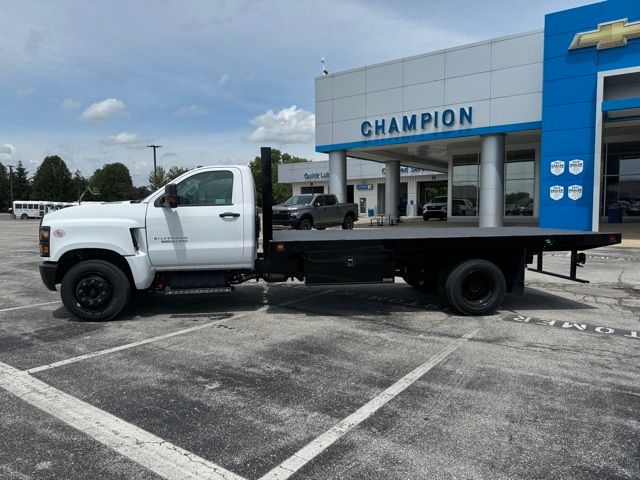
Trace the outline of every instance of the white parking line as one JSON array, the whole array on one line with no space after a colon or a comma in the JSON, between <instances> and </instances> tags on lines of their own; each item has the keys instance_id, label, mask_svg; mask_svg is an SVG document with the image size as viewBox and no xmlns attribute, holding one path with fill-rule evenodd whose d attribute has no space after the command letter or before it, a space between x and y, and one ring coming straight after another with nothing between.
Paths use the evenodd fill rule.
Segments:
<instances>
[{"instance_id":1,"label":"white parking line","mask_svg":"<svg viewBox=\"0 0 640 480\"><path fill-rule=\"evenodd\" d=\"M0 309L0 312L12 311L17 310L35 307L49 305L59 303L61 303L60 299L59 301L55 301L43 303L34 304L23 306Z\"/></svg>"},{"instance_id":2,"label":"white parking line","mask_svg":"<svg viewBox=\"0 0 640 480\"><path fill-rule=\"evenodd\" d=\"M437 354L419 366L396 382L353 413L321 435L263 476L260 480L286 480L311 461L348 432L368 418L437 365L476 334L480 329L476 329L464 335L459 339L455 340Z\"/></svg>"},{"instance_id":3,"label":"white parking line","mask_svg":"<svg viewBox=\"0 0 640 480\"><path fill-rule=\"evenodd\" d=\"M165 478L174 480L193 479L243 480L243 478L218 465L198 456L133 425L119 418L55 388L23 372L0 362L0 386L30 404L62 421L111 449L127 457L151 471Z\"/></svg>"},{"instance_id":4,"label":"white parking line","mask_svg":"<svg viewBox=\"0 0 640 480\"><path fill-rule=\"evenodd\" d=\"M201 330L215 326L230 320L239 318L248 314L238 315L196 326L149 338L147 339L102 350L70 358L49 364L31 368L25 371L29 373L35 373L84 360L136 347L176 336Z\"/></svg>"}]
</instances>

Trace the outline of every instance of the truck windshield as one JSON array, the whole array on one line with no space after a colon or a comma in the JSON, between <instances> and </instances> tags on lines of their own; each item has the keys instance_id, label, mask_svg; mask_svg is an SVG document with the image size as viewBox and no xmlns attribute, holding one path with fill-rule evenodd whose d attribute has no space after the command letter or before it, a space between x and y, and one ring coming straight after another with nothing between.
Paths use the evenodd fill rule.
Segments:
<instances>
[{"instance_id":1,"label":"truck windshield","mask_svg":"<svg viewBox=\"0 0 640 480\"><path fill-rule=\"evenodd\" d=\"M435 197L429 202L432 203L447 203L447 197Z\"/></svg>"},{"instance_id":2,"label":"truck windshield","mask_svg":"<svg viewBox=\"0 0 640 480\"><path fill-rule=\"evenodd\" d=\"M313 195L299 195L297 196L293 196L288 199L284 202L284 205L307 205L311 203L314 197Z\"/></svg>"}]
</instances>

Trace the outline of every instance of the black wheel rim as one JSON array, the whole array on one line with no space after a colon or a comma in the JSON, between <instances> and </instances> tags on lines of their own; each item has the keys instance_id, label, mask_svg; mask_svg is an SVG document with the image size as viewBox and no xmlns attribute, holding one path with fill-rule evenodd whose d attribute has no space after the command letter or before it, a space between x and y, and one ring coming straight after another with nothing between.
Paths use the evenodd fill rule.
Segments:
<instances>
[{"instance_id":1,"label":"black wheel rim","mask_svg":"<svg viewBox=\"0 0 640 480\"><path fill-rule=\"evenodd\" d=\"M110 303L113 296L113 287L110 281L102 275L97 273L90 273L80 278L76 285L75 292L75 299L79 307L85 310L93 312L99 312L105 309Z\"/></svg>"},{"instance_id":2,"label":"black wheel rim","mask_svg":"<svg viewBox=\"0 0 640 480\"><path fill-rule=\"evenodd\" d=\"M349 230L350 229L353 227L353 221L349 216L346 221L346 226Z\"/></svg>"},{"instance_id":3,"label":"black wheel rim","mask_svg":"<svg viewBox=\"0 0 640 480\"><path fill-rule=\"evenodd\" d=\"M483 271L479 271L475 270L468 273L464 278L462 282L462 295L464 299L468 304L476 306L483 306L489 303L494 294L496 286L495 282L489 274Z\"/></svg>"},{"instance_id":4,"label":"black wheel rim","mask_svg":"<svg viewBox=\"0 0 640 480\"><path fill-rule=\"evenodd\" d=\"M307 220L306 220L302 222L301 229L304 230L310 230L311 228L311 223Z\"/></svg>"}]
</instances>

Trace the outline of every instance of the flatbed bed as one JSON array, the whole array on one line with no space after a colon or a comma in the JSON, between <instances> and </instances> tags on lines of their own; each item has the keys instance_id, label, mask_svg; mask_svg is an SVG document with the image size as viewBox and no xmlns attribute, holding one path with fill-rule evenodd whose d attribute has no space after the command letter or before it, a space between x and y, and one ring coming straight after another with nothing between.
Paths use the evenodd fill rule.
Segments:
<instances>
[{"instance_id":1,"label":"flatbed bed","mask_svg":"<svg viewBox=\"0 0 640 480\"><path fill-rule=\"evenodd\" d=\"M402 246L414 251L416 246L447 247L462 246L469 249L471 240L485 246L495 247L504 245L525 244L532 248L543 247L545 251L584 250L619 243L621 234L616 234L530 227L501 227L493 228L459 227L436 228L420 227L379 227L348 230L274 230L272 244L285 244L285 248L288 252L297 251L301 252L316 248L333 250L345 248L350 249L356 244L360 246L389 245Z\"/></svg>"}]
</instances>

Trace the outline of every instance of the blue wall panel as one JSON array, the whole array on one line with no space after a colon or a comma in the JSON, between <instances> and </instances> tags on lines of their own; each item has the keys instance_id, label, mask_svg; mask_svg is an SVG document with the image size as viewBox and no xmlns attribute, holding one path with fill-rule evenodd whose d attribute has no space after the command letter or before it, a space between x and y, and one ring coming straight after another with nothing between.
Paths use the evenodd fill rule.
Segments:
<instances>
[{"instance_id":1,"label":"blue wall panel","mask_svg":"<svg viewBox=\"0 0 640 480\"><path fill-rule=\"evenodd\" d=\"M594 192L593 186L594 176L600 177L601 172L594 172L595 126L595 116L598 72L640 65L640 39L631 39L626 46L597 51L594 46L568 51L575 34L593 30L601 23L627 18L631 21L640 20L640 0L610 0L603 2L547 15L545 19L544 80L543 93L542 138L540 174L540 226L545 227L591 230ZM569 173L568 162L574 159L584 160L584 171L577 175ZM565 161L565 173L555 176L550 169L553 161ZM568 197L569 188L575 185L582 186L582 197L574 200ZM550 188L560 186L564 188L564 197L557 200L551 199Z\"/></svg>"}]
</instances>

